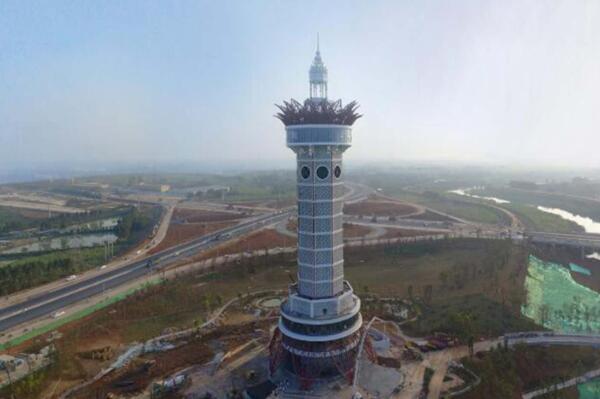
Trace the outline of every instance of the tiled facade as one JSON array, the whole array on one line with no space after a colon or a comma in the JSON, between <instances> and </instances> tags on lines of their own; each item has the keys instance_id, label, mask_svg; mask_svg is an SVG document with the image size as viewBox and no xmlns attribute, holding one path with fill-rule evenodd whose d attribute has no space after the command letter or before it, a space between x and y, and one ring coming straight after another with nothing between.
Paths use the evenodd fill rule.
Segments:
<instances>
[{"instance_id":1,"label":"tiled facade","mask_svg":"<svg viewBox=\"0 0 600 399\"><path fill-rule=\"evenodd\" d=\"M344 192L342 154L351 144L351 130L350 126L334 125L296 125L287 127L287 144L297 155L298 236L298 293L304 297L317 299L339 295L343 290L343 199Z\"/></svg>"}]
</instances>

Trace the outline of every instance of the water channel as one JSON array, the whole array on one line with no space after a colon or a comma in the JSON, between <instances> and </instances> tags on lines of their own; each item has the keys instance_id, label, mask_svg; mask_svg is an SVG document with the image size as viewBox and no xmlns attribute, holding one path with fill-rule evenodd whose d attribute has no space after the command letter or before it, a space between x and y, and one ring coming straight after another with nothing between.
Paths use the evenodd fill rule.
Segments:
<instances>
[{"instance_id":1,"label":"water channel","mask_svg":"<svg viewBox=\"0 0 600 399\"><path fill-rule=\"evenodd\" d=\"M539 206L537 206L537 209L544 212L552 214L557 215L564 219L575 223L584 228L586 233L593 233L600 234L600 222L595 221L591 218L578 215L569 212L558 208L550 208Z\"/></svg>"},{"instance_id":2,"label":"water channel","mask_svg":"<svg viewBox=\"0 0 600 399\"><path fill-rule=\"evenodd\" d=\"M51 238L42 240L24 245L19 246L0 252L0 254L4 255L26 253L33 253L43 251L82 248L87 248L105 244L106 243L113 243L117 241L118 237L113 232L109 232L105 233L98 233L79 235L75 235Z\"/></svg>"},{"instance_id":3,"label":"water channel","mask_svg":"<svg viewBox=\"0 0 600 399\"><path fill-rule=\"evenodd\" d=\"M495 197L487 196L482 196L470 193L474 190L484 189L484 187L472 187L470 188L462 189L458 189L447 191L450 193L469 197L473 198L486 200L494 202L498 204L506 204L510 203L510 201Z\"/></svg>"}]
</instances>

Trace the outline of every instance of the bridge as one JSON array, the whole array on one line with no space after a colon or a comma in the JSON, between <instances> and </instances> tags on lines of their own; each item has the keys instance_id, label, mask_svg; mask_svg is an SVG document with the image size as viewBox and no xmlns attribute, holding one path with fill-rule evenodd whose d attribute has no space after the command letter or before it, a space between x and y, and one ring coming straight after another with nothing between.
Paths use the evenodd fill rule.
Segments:
<instances>
[{"instance_id":1,"label":"bridge","mask_svg":"<svg viewBox=\"0 0 600 399\"><path fill-rule=\"evenodd\" d=\"M558 233L536 232L527 232L523 235L532 243L538 243L560 245L570 246L584 249L587 248L596 250L600 250L600 235L588 233L584 234L570 234Z\"/></svg>"},{"instance_id":2,"label":"bridge","mask_svg":"<svg viewBox=\"0 0 600 399\"><path fill-rule=\"evenodd\" d=\"M518 344L535 345L559 345L582 346L600 347L600 335L596 334L578 334L560 333L548 331L534 331L530 332L523 332L506 334L502 337L506 346L513 346Z\"/></svg>"}]
</instances>

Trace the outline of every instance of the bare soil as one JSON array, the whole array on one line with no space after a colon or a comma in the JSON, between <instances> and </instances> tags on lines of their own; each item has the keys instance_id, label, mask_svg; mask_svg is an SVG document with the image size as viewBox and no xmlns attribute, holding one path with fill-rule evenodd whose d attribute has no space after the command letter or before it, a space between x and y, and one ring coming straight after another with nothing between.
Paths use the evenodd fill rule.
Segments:
<instances>
[{"instance_id":1,"label":"bare soil","mask_svg":"<svg viewBox=\"0 0 600 399\"><path fill-rule=\"evenodd\" d=\"M295 246L298 241L294 238L283 235L272 229L264 229L240 238L240 239L209 250L192 259L197 260L210 258L218 255L220 256L229 254L233 254L281 247Z\"/></svg>"},{"instance_id":2,"label":"bare soil","mask_svg":"<svg viewBox=\"0 0 600 399\"><path fill-rule=\"evenodd\" d=\"M397 202L382 200L369 199L361 202L350 204L346 204L344 207L344 213L350 215L384 216L406 216L418 212L419 209L409 204L405 204Z\"/></svg>"},{"instance_id":3,"label":"bare soil","mask_svg":"<svg viewBox=\"0 0 600 399\"><path fill-rule=\"evenodd\" d=\"M237 223L229 220L224 222L197 223L177 224L171 224L169 227L166 235L161 243L150 251L150 255L156 253L162 250L191 240L210 233L219 230L235 225Z\"/></svg>"},{"instance_id":4,"label":"bare soil","mask_svg":"<svg viewBox=\"0 0 600 399\"><path fill-rule=\"evenodd\" d=\"M428 210L424 211L426 212L416 215L407 217L409 218L407 219L425 220L430 221L436 221L449 222L453 220L447 217Z\"/></svg>"},{"instance_id":5,"label":"bare soil","mask_svg":"<svg viewBox=\"0 0 600 399\"><path fill-rule=\"evenodd\" d=\"M370 233L372 229L368 227L360 225L345 223L344 222L343 229L343 237L346 238L350 238L361 237L365 236Z\"/></svg>"},{"instance_id":6,"label":"bare soil","mask_svg":"<svg viewBox=\"0 0 600 399\"><path fill-rule=\"evenodd\" d=\"M245 216L244 214L235 212L223 212L206 210L196 209L188 209L176 208L173 213L172 220L177 223L194 223L217 222L229 221L239 219Z\"/></svg>"},{"instance_id":7,"label":"bare soil","mask_svg":"<svg viewBox=\"0 0 600 399\"><path fill-rule=\"evenodd\" d=\"M432 232L416 230L403 229L397 228L386 228L386 232L381 238L387 239L388 238L410 237L428 235L432 234Z\"/></svg>"}]
</instances>

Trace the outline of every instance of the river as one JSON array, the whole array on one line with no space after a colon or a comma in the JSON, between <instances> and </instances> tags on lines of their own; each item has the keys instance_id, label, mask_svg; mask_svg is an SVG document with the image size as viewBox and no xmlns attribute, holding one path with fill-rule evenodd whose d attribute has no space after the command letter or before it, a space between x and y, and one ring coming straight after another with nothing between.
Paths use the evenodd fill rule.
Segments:
<instances>
[{"instance_id":1,"label":"river","mask_svg":"<svg viewBox=\"0 0 600 399\"><path fill-rule=\"evenodd\" d=\"M544 212L552 214L557 215L564 219L575 223L584 228L586 233L593 233L600 234L600 223L595 221L591 218L573 214L567 211L557 208L551 208L539 206L538 205L537 209Z\"/></svg>"},{"instance_id":2,"label":"river","mask_svg":"<svg viewBox=\"0 0 600 399\"><path fill-rule=\"evenodd\" d=\"M510 203L510 201L495 197L485 196L479 196L470 192L476 189L485 189L482 187L473 187L469 188L463 189L458 189L447 191L451 193L472 198L481 199L490 201L494 202L498 204L506 204Z\"/></svg>"}]
</instances>

